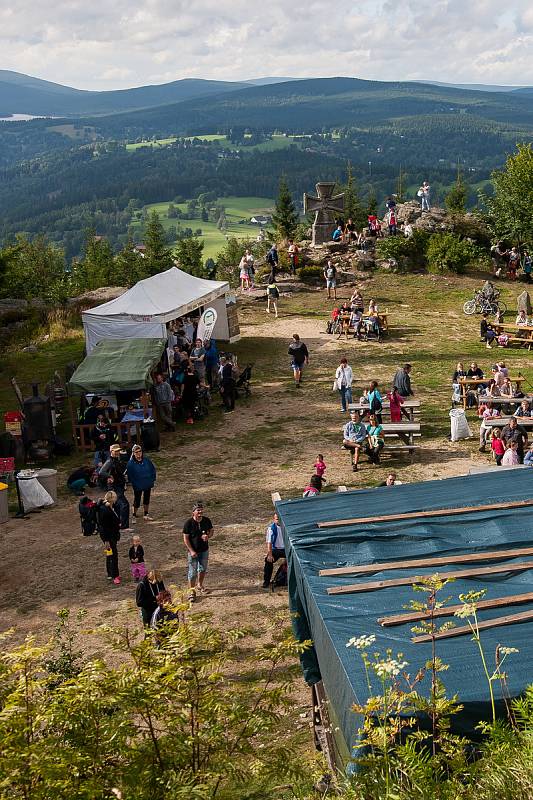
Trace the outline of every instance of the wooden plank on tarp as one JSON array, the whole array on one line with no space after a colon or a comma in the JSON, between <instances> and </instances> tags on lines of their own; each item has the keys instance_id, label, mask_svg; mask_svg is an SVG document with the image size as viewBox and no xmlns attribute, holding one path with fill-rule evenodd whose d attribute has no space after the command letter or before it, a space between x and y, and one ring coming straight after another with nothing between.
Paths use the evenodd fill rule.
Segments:
<instances>
[{"instance_id":1,"label":"wooden plank on tarp","mask_svg":"<svg viewBox=\"0 0 533 800\"><path fill-rule=\"evenodd\" d=\"M355 593L371 591L400 586L417 584L422 582L430 576L428 575L416 575L400 578L358 583L345 586L333 587L326 588L328 595ZM503 564L496 566L474 568L470 569L436 573L437 577L443 579L447 579L477 576L507 572L515 572L533 569L533 562L521 562L512 564Z\"/></svg>"},{"instance_id":2,"label":"wooden plank on tarp","mask_svg":"<svg viewBox=\"0 0 533 800\"><path fill-rule=\"evenodd\" d=\"M533 610L528 610L514 614L482 621L478 621L477 626L478 630L482 630L524 622L533 620ZM439 639L443 639L472 633L472 628L468 625L455 628L451 628L446 631L437 633L432 637L426 634L418 636L412 638L413 643L419 643L430 642L432 638Z\"/></svg>"},{"instance_id":3,"label":"wooden plank on tarp","mask_svg":"<svg viewBox=\"0 0 533 800\"><path fill-rule=\"evenodd\" d=\"M529 507L533 506L533 500L523 500L510 502L483 505L468 507L441 509L435 509L427 511L417 511L399 514L338 520L334 521L318 522L316 527L323 528L327 528L348 525L387 522L411 519L428 518L442 516L458 515L468 513L472 513L480 511L487 511Z\"/></svg>"},{"instance_id":4,"label":"wooden plank on tarp","mask_svg":"<svg viewBox=\"0 0 533 800\"><path fill-rule=\"evenodd\" d=\"M434 618L440 618L453 615L457 611L461 609L464 605L460 604L458 605L452 605L434 609L433 613L416 611L381 617L377 621L384 627L394 626ZM525 593L511 596L481 600L476 603L476 608L481 610L486 609L498 608L530 602L533 602L533 593Z\"/></svg>"},{"instance_id":5,"label":"wooden plank on tarp","mask_svg":"<svg viewBox=\"0 0 533 800\"><path fill-rule=\"evenodd\" d=\"M452 554L448 556L416 559L388 562L376 562L372 564L325 569L319 571L319 576L337 576L351 574L365 574L388 570L438 566L456 563L470 563L478 561L486 561L533 555L533 547L495 551L478 552L466 554Z\"/></svg>"}]
</instances>

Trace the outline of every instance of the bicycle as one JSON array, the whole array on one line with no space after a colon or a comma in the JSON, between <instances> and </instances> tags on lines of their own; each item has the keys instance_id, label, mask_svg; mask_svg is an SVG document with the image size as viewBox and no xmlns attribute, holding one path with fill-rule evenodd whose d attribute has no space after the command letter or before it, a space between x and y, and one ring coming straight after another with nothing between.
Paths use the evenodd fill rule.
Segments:
<instances>
[{"instance_id":1,"label":"bicycle","mask_svg":"<svg viewBox=\"0 0 533 800\"><path fill-rule=\"evenodd\" d=\"M466 315L472 315L476 313L480 314L485 313L495 315L499 312L502 314L506 313L507 308L506 304L497 298L490 300L483 295L480 291L476 291L474 295L473 299L465 302L463 306L463 310Z\"/></svg>"}]
</instances>

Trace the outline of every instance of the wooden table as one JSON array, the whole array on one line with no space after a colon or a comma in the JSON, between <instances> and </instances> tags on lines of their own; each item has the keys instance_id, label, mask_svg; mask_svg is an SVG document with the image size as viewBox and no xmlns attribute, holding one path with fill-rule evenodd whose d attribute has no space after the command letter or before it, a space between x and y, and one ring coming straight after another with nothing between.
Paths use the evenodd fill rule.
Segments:
<instances>
[{"instance_id":1,"label":"wooden table","mask_svg":"<svg viewBox=\"0 0 533 800\"><path fill-rule=\"evenodd\" d=\"M344 334L347 336L350 332L355 337L355 329L350 326L351 313L349 314L341 314L339 318L341 323L341 331L338 338ZM381 332L387 334L388 332L388 311L383 312L378 312L377 316L380 329ZM364 321L372 318L367 314L363 313L362 316L362 325Z\"/></svg>"},{"instance_id":2,"label":"wooden table","mask_svg":"<svg viewBox=\"0 0 533 800\"><path fill-rule=\"evenodd\" d=\"M401 407L407 412L410 422L415 422L415 414L419 414L420 404L420 399L406 398ZM356 410L357 412L366 411L370 411L369 403L362 403L359 401L348 404L348 411ZM390 413L390 402L387 400L383 400L382 403L383 411L388 410ZM393 424L401 424L399 423L390 423Z\"/></svg>"},{"instance_id":3,"label":"wooden table","mask_svg":"<svg viewBox=\"0 0 533 800\"><path fill-rule=\"evenodd\" d=\"M529 325L520 325L508 323L493 323L492 327L498 335L504 333L510 335L510 342L521 344L530 350L533 345L533 326Z\"/></svg>"},{"instance_id":4,"label":"wooden table","mask_svg":"<svg viewBox=\"0 0 533 800\"><path fill-rule=\"evenodd\" d=\"M485 377L480 379L474 378L465 377L457 379L461 390L461 397L465 412L467 408L467 393L470 386L478 387L481 384L488 384L491 379L490 377ZM509 376L511 383L516 385L519 392L521 385L525 380L525 378L520 372L516 377ZM489 400L493 398L485 398Z\"/></svg>"},{"instance_id":5,"label":"wooden table","mask_svg":"<svg viewBox=\"0 0 533 800\"><path fill-rule=\"evenodd\" d=\"M533 417L512 417L507 416L503 417L498 417L488 420L486 424L492 427L504 428L509 422L513 418L517 420L518 425L528 430L533 430Z\"/></svg>"}]
</instances>

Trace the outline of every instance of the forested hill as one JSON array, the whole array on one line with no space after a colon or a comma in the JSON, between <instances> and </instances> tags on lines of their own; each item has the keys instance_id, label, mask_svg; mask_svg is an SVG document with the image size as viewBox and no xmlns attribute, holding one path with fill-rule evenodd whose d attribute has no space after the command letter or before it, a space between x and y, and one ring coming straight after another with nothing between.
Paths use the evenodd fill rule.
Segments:
<instances>
[{"instance_id":1,"label":"forested hill","mask_svg":"<svg viewBox=\"0 0 533 800\"><path fill-rule=\"evenodd\" d=\"M238 125L267 130L278 128L293 132L309 132L332 127L376 124L412 116L469 114L487 120L519 126L533 127L533 97L526 92L483 92L424 84L368 81L341 77L292 81L279 84L250 87L233 92L214 95L136 112L120 114L89 120L103 135L121 138L134 135L199 132Z\"/></svg>"},{"instance_id":2,"label":"forested hill","mask_svg":"<svg viewBox=\"0 0 533 800\"><path fill-rule=\"evenodd\" d=\"M152 85L113 91L87 91L65 86L7 70L0 70L0 117L15 114L24 114L50 116L83 116L95 114L109 114L121 111L147 108L215 94L239 90L247 85L243 82L231 82L195 79L185 79L159 85Z\"/></svg>"}]
</instances>

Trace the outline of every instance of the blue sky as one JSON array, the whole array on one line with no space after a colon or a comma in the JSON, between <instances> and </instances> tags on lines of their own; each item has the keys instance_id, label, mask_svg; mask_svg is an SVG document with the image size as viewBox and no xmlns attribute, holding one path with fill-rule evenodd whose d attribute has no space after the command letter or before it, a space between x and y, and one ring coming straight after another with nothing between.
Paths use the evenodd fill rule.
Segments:
<instances>
[{"instance_id":1,"label":"blue sky","mask_svg":"<svg viewBox=\"0 0 533 800\"><path fill-rule=\"evenodd\" d=\"M40 5L31 0L18 0L9 7L0 3L0 37L1 67L88 89L112 89L192 77L234 80L272 75L303 77L343 75L381 80L403 80L424 79L457 82L533 85L533 5L526 0L514 0L511 9L497 0L436 0L432 2L379 0L375 3L340 0L270 0L269 4L252 0L112 0L58 0Z\"/></svg>"}]
</instances>

